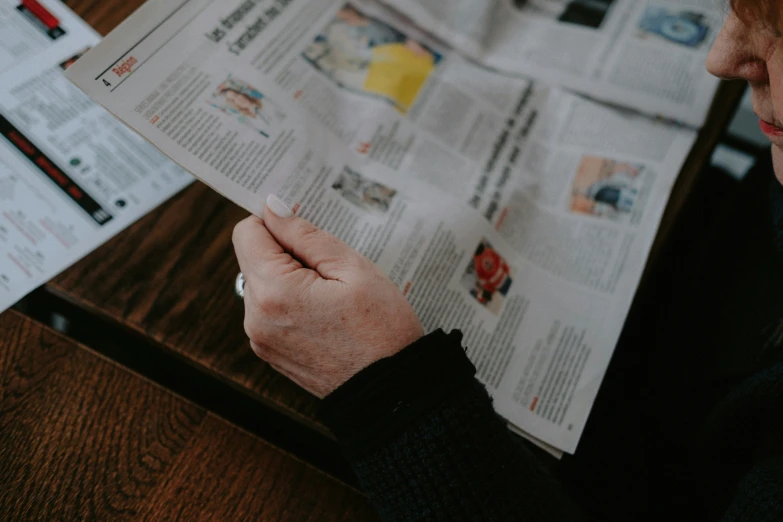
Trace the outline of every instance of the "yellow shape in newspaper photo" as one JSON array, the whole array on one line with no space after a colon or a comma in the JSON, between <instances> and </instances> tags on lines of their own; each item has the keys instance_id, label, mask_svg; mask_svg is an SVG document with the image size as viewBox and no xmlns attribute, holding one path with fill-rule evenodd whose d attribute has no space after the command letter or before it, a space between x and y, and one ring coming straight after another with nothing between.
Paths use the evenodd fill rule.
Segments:
<instances>
[{"instance_id":1,"label":"yellow shape in newspaper photo","mask_svg":"<svg viewBox=\"0 0 783 522\"><path fill-rule=\"evenodd\" d=\"M435 67L435 61L433 55L410 44L400 43L394 43L375 47L372 51L372 58L364 85L364 90L382 95L394 101L398 110L403 113L407 112L415 100L419 91Z\"/></svg>"}]
</instances>

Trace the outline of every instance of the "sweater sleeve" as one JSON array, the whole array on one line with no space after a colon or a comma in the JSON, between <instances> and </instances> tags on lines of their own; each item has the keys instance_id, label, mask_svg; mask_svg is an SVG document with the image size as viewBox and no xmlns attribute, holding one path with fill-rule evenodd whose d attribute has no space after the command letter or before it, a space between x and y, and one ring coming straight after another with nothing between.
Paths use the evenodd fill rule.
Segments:
<instances>
[{"instance_id":1,"label":"sweater sleeve","mask_svg":"<svg viewBox=\"0 0 783 522\"><path fill-rule=\"evenodd\" d=\"M364 489L385 521L431 520L466 521L570 521L579 519L577 510L558 484L523 442L509 431L505 423L494 411L486 390L475 378L475 369L461 347L461 333L446 334L439 330L422 338L394 356L377 362L360 372L325 399L320 410L321 418L338 438Z\"/></svg>"}]
</instances>

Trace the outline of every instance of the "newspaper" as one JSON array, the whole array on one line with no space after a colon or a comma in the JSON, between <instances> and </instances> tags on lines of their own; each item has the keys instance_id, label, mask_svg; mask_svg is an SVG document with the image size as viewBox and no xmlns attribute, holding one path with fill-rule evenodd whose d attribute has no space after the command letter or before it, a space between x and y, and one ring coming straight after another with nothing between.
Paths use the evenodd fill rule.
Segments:
<instances>
[{"instance_id":1,"label":"newspaper","mask_svg":"<svg viewBox=\"0 0 783 522\"><path fill-rule=\"evenodd\" d=\"M0 0L0 311L5 310L26 294L51 278L191 182L193 178L119 122L70 83L62 74L81 54L99 41L98 35L59 1Z\"/></svg>"},{"instance_id":2,"label":"newspaper","mask_svg":"<svg viewBox=\"0 0 783 522\"><path fill-rule=\"evenodd\" d=\"M556 88L479 68L376 3L310 2L302 0L151 0L66 72L72 81L190 172L250 212L260 215L267 194L276 193L298 214L338 236L379 265L407 297L427 330L461 328L468 352L499 413L531 437L560 451L574 452L623 324L672 185L695 138L693 130L613 109Z\"/></svg>"},{"instance_id":3,"label":"newspaper","mask_svg":"<svg viewBox=\"0 0 783 522\"><path fill-rule=\"evenodd\" d=\"M696 127L702 127L719 82L704 69L704 62L725 17L725 9L713 0L485 0L385 0L392 6L458 49L483 64L503 71L528 75L540 80L569 88L604 101L677 120Z\"/></svg>"}]
</instances>

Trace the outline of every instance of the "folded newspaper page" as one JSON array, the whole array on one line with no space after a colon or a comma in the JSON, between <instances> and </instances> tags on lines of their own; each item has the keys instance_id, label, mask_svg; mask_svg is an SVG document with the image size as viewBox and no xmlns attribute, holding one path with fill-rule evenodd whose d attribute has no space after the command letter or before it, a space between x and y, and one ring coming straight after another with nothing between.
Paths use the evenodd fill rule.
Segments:
<instances>
[{"instance_id":1,"label":"folded newspaper page","mask_svg":"<svg viewBox=\"0 0 783 522\"><path fill-rule=\"evenodd\" d=\"M151 0L66 73L76 84L190 172L252 213L260 214L267 194L276 193L303 217L338 236L379 265L406 295L427 330L461 328L469 355L494 399L497 410L524 433L560 451L574 452L622 327L669 193L695 137L695 131L612 109L563 91L516 77L507 77L472 64L376 4L294 0L184 0L177 2Z\"/></svg>"},{"instance_id":2,"label":"folded newspaper page","mask_svg":"<svg viewBox=\"0 0 783 522\"><path fill-rule=\"evenodd\" d=\"M192 177L96 104L70 83L62 74L82 54L99 41L98 35L59 1L0 0L0 311L4 310L28 293L91 251L192 181Z\"/></svg>"},{"instance_id":3,"label":"folded newspaper page","mask_svg":"<svg viewBox=\"0 0 783 522\"><path fill-rule=\"evenodd\" d=\"M601 100L677 120L695 127L702 127L719 82L704 69L704 62L726 14L715 0L491 0L479 1L456 0L385 0L391 6L480 63L503 71L522 74L583 93Z\"/></svg>"}]
</instances>

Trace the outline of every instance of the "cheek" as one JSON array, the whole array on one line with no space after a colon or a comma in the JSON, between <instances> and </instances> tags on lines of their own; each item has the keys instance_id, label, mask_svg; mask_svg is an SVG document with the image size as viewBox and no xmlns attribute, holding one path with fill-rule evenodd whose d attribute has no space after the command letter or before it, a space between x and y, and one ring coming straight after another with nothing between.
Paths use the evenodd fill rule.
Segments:
<instances>
[{"instance_id":1,"label":"cheek","mask_svg":"<svg viewBox=\"0 0 783 522\"><path fill-rule=\"evenodd\" d=\"M777 123L783 123L783 64L779 58L774 63L770 63L768 66L769 75L770 95L774 115Z\"/></svg>"},{"instance_id":2,"label":"cheek","mask_svg":"<svg viewBox=\"0 0 783 522\"><path fill-rule=\"evenodd\" d=\"M766 65L770 91L769 93L775 118L777 123L783 123L783 51L780 42L774 43L774 49L766 57Z\"/></svg>"}]
</instances>

